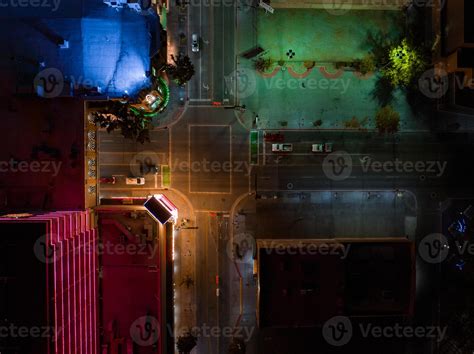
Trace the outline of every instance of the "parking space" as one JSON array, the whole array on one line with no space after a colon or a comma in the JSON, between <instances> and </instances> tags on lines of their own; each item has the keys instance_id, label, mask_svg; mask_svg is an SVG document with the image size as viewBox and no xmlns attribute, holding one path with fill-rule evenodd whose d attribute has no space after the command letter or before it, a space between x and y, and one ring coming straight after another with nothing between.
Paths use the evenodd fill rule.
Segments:
<instances>
[{"instance_id":1,"label":"parking space","mask_svg":"<svg viewBox=\"0 0 474 354\"><path fill-rule=\"evenodd\" d=\"M99 156L98 166L99 172L98 176L99 194L101 198L111 194L115 191L128 192L162 188L162 181L161 166L165 166L169 165L168 149L169 141L169 135L167 130L150 131L150 142L142 144L133 141L122 137L119 132L108 133L104 131L98 132ZM127 184L127 178L130 179Z\"/></svg>"}]
</instances>

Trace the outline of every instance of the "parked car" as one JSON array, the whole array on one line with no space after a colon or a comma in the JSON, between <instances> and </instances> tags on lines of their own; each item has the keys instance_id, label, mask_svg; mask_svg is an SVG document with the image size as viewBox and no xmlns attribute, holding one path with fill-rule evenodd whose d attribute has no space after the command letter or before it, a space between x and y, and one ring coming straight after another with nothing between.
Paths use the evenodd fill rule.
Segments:
<instances>
[{"instance_id":1,"label":"parked car","mask_svg":"<svg viewBox=\"0 0 474 354\"><path fill-rule=\"evenodd\" d=\"M280 133L265 133L264 138L265 141L274 142L283 142L284 140L284 135Z\"/></svg>"},{"instance_id":2,"label":"parked car","mask_svg":"<svg viewBox=\"0 0 474 354\"><path fill-rule=\"evenodd\" d=\"M333 150L333 143L325 143L324 146L324 152L329 153L331 153Z\"/></svg>"},{"instance_id":3,"label":"parked car","mask_svg":"<svg viewBox=\"0 0 474 354\"><path fill-rule=\"evenodd\" d=\"M195 33L193 33L192 36L192 52L199 52L199 39L197 34Z\"/></svg>"},{"instance_id":4,"label":"parked car","mask_svg":"<svg viewBox=\"0 0 474 354\"><path fill-rule=\"evenodd\" d=\"M113 177L103 177L99 179L99 183L104 184L114 184L116 183L116 179L115 176L111 176Z\"/></svg>"},{"instance_id":5,"label":"parked car","mask_svg":"<svg viewBox=\"0 0 474 354\"><path fill-rule=\"evenodd\" d=\"M293 151L293 147L291 143L283 143L281 144L272 144L272 152L289 152Z\"/></svg>"},{"instance_id":6,"label":"parked car","mask_svg":"<svg viewBox=\"0 0 474 354\"><path fill-rule=\"evenodd\" d=\"M320 143L316 143L318 144L312 144L312 152L318 153L322 153L324 150L324 144Z\"/></svg>"},{"instance_id":7,"label":"parked car","mask_svg":"<svg viewBox=\"0 0 474 354\"><path fill-rule=\"evenodd\" d=\"M145 183L145 178L143 177L127 177L126 180L126 184L129 185L144 185Z\"/></svg>"}]
</instances>

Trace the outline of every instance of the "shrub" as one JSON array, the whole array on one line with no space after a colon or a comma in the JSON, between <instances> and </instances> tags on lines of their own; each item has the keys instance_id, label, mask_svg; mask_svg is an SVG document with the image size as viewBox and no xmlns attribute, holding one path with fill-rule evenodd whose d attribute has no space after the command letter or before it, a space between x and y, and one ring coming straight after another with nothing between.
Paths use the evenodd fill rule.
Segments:
<instances>
[{"instance_id":1,"label":"shrub","mask_svg":"<svg viewBox=\"0 0 474 354\"><path fill-rule=\"evenodd\" d=\"M394 110L392 106L388 105L381 108L377 113L375 118L376 126L380 134L386 133L390 134L398 131L399 127L400 117L399 113Z\"/></svg>"},{"instance_id":2,"label":"shrub","mask_svg":"<svg viewBox=\"0 0 474 354\"><path fill-rule=\"evenodd\" d=\"M261 57L255 60L254 61L254 66L257 71L264 72L268 70L272 65L273 64L273 60L269 58L265 58Z\"/></svg>"},{"instance_id":3,"label":"shrub","mask_svg":"<svg viewBox=\"0 0 474 354\"><path fill-rule=\"evenodd\" d=\"M375 56L372 54L368 54L362 59L358 61L358 69L362 74L366 74L370 72L374 72L376 69Z\"/></svg>"}]
</instances>

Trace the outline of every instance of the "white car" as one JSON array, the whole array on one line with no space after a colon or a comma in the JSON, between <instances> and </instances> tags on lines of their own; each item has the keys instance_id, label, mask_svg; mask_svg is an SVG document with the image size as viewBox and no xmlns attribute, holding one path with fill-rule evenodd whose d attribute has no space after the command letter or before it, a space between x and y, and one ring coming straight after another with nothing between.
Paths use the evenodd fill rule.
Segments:
<instances>
[{"instance_id":1,"label":"white car","mask_svg":"<svg viewBox=\"0 0 474 354\"><path fill-rule=\"evenodd\" d=\"M293 151L293 147L292 144L288 143L285 143L281 144L272 144L272 152L289 152Z\"/></svg>"},{"instance_id":2,"label":"white car","mask_svg":"<svg viewBox=\"0 0 474 354\"><path fill-rule=\"evenodd\" d=\"M130 177L126 178L126 184L129 185L144 185L145 183L145 178L143 177Z\"/></svg>"},{"instance_id":3,"label":"white car","mask_svg":"<svg viewBox=\"0 0 474 354\"><path fill-rule=\"evenodd\" d=\"M316 143L318 144L312 144L312 152L318 153L322 153L324 150L324 144L320 143Z\"/></svg>"},{"instance_id":4,"label":"white car","mask_svg":"<svg viewBox=\"0 0 474 354\"><path fill-rule=\"evenodd\" d=\"M199 52L199 39L197 34L195 33L193 33L192 36L192 52Z\"/></svg>"}]
</instances>

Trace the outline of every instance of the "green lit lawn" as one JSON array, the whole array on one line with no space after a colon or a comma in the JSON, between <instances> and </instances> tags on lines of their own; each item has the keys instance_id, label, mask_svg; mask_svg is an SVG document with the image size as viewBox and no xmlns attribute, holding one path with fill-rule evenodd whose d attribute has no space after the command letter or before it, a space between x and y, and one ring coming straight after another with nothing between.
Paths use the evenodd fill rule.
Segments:
<instances>
[{"instance_id":1,"label":"green lit lawn","mask_svg":"<svg viewBox=\"0 0 474 354\"><path fill-rule=\"evenodd\" d=\"M304 73L303 61L315 61L317 66L305 79L295 78L286 70L280 71L272 78L255 75L256 89L252 94L241 95L239 102L246 105L248 114L259 113L260 128L282 128L281 122L287 122L287 128L313 128L313 122L320 119L324 122L320 128L344 128L344 122L354 117L362 121L367 116L365 128L375 128L374 117L380 106L374 95L378 73L362 80L351 71L347 71L340 77L335 79L327 78L319 71L319 66L325 66L329 72L336 72L335 62L352 60L363 57L371 50L367 40L369 32L382 34L384 38L393 38L400 37L398 31L404 29L399 23L402 13L397 11L351 11L341 16L334 16L323 10L313 9L276 9L274 15L259 13L257 43L266 50L265 56L277 61L285 60L285 66L293 68L298 73ZM392 104L401 115L401 129L421 129L419 120L414 117L402 91L396 90ZM252 61L242 59L240 66L254 72ZM292 60L288 60L286 53L290 48L297 54ZM240 88L241 93L246 88Z\"/></svg>"},{"instance_id":2,"label":"green lit lawn","mask_svg":"<svg viewBox=\"0 0 474 354\"><path fill-rule=\"evenodd\" d=\"M397 19L401 14L396 11L352 11L340 16L331 15L324 10L310 9L276 9L273 15L261 13L258 18L258 44L268 51L268 56L276 60L288 60L286 53L291 48L296 54L292 61L314 60L318 62L344 61L363 57L370 49L366 40L368 32L382 32L385 37L398 37L398 30Z\"/></svg>"}]
</instances>

